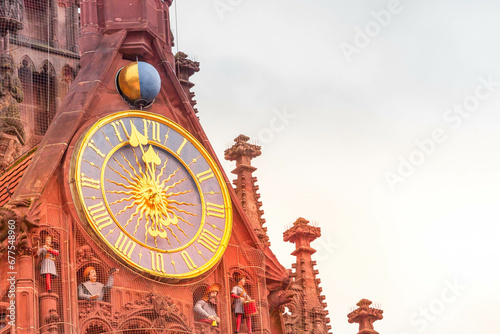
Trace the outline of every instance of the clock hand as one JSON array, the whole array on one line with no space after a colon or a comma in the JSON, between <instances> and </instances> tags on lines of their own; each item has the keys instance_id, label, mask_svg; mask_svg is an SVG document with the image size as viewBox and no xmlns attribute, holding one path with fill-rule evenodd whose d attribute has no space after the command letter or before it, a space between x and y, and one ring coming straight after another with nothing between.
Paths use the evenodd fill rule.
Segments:
<instances>
[{"instance_id":1,"label":"clock hand","mask_svg":"<svg viewBox=\"0 0 500 334\"><path fill-rule=\"evenodd\" d=\"M131 127L131 131L130 135L129 142L132 147L140 147L142 154L142 158L146 165L146 167L149 172L152 179L154 179L154 173L153 168L155 169L156 165L161 164L161 160L157 154L153 149L150 144L149 148L147 152L144 151L144 146L148 144L148 138L139 132L132 121L130 120Z\"/></svg>"}]
</instances>

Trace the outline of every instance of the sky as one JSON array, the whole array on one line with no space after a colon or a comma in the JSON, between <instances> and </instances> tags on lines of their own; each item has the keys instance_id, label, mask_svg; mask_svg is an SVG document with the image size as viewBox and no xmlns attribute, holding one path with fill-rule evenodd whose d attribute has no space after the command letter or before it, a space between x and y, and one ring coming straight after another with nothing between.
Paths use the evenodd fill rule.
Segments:
<instances>
[{"instance_id":1,"label":"sky","mask_svg":"<svg viewBox=\"0 0 500 334\"><path fill-rule=\"evenodd\" d=\"M223 160L223 153L239 134L245 134L262 147L262 156L253 159L273 250L283 265L290 268L294 246L283 242L283 230L301 216L321 226L323 236L311 245L319 251L315 254L334 333L358 333L357 325L347 323L347 315L360 299L366 298L378 303L384 311L384 319L375 323L375 329L382 334L464 334L500 331L499 315L498 261L500 253L500 150L500 19L500 2L483 0L412 1L408 0L312 0L308 1L284 0L178 0L171 8L176 47L201 63L201 71L192 77L201 123L230 178L233 165Z\"/></svg>"}]
</instances>

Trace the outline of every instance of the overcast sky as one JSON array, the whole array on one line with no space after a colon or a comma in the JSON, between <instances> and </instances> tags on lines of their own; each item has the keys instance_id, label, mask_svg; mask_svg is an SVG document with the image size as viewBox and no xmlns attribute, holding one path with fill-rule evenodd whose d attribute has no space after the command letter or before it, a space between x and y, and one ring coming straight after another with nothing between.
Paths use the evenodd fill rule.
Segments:
<instances>
[{"instance_id":1,"label":"overcast sky","mask_svg":"<svg viewBox=\"0 0 500 334\"><path fill-rule=\"evenodd\" d=\"M499 315L500 193L500 2L481 0L430 1L324 0L297 1L293 0L177 0L178 23L173 28L179 48L201 63L201 71L192 77L201 122L221 161L224 151L241 132L263 146L263 155L254 161L273 250L284 265L290 268L293 246L282 241L283 230L300 216L315 222L322 228L322 238L313 243L334 333L342 334L357 333L358 327L347 322L347 312L363 297L383 305L384 319L375 323L375 329L382 334L465 334L485 332L498 333L500 329ZM224 167L228 173L233 166L227 161Z\"/></svg>"}]
</instances>

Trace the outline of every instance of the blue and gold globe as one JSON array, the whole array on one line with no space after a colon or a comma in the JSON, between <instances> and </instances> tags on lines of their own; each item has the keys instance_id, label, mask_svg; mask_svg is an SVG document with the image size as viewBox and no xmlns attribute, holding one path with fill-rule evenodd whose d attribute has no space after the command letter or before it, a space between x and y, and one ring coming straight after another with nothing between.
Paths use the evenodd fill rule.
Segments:
<instances>
[{"instance_id":1,"label":"blue and gold globe","mask_svg":"<svg viewBox=\"0 0 500 334\"><path fill-rule=\"evenodd\" d=\"M161 79L157 70L151 65L145 62L137 61L124 67L118 72L116 80L117 90L126 101L131 105L137 107L147 107L153 103L161 88Z\"/></svg>"}]
</instances>

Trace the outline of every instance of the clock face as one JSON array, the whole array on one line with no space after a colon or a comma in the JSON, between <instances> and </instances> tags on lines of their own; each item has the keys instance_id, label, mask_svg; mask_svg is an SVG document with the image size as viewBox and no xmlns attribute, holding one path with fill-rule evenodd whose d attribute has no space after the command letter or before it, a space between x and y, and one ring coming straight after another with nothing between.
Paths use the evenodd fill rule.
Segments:
<instances>
[{"instance_id":1,"label":"clock face","mask_svg":"<svg viewBox=\"0 0 500 334\"><path fill-rule=\"evenodd\" d=\"M232 214L229 195L222 175L214 161L202 145L182 127L163 117L138 111L127 111L113 114L101 119L84 134L77 147L72 161L73 197L95 235L106 243L121 259L134 268L155 276L170 278L188 278L197 276L207 271L221 258L230 238L232 223Z\"/></svg>"}]
</instances>

